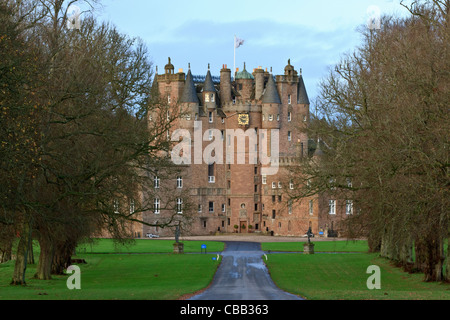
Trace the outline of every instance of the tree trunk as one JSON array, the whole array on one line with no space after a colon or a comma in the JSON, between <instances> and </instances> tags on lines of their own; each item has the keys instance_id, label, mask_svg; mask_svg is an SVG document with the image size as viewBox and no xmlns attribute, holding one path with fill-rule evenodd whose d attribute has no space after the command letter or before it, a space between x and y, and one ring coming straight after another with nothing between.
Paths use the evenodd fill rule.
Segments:
<instances>
[{"instance_id":1,"label":"tree trunk","mask_svg":"<svg viewBox=\"0 0 450 320\"><path fill-rule=\"evenodd\" d=\"M19 241L16 255L16 259L14 271L12 280L11 285L25 285L26 283L25 278L25 274L27 266L27 247L29 242L28 239L29 233L27 227L24 227L22 234Z\"/></svg>"},{"instance_id":2,"label":"tree trunk","mask_svg":"<svg viewBox=\"0 0 450 320\"><path fill-rule=\"evenodd\" d=\"M1 250L0 249L1 253L0 258L0 263L4 263L11 260L12 258L12 241L9 241L9 240L1 245L3 246Z\"/></svg>"},{"instance_id":3,"label":"tree trunk","mask_svg":"<svg viewBox=\"0 0 450 320\"><path fill-rule=\"evenodd\" d=\"M60 275L64 274L64 270L66 269L70 266L72 254L74 250L74 245L68 240L64 241L66 242L60 242L56 245L55 252L52 264L52 269L51 273L53 274Z\"/></svg>"},{"instance_id":4,"label":"tree trunk","mask_svg":"<svg viewBox=\"0 0 450 320\"><path fill-rule=\"evenodd\" d=\"M28 254L27 263L30 264L35 264L33 248L33 243L31 238L29 241Z\"/></svg>"},{"instance_id":5,"label":"tree trunk","mask_svg":"<svg viewBox=\"0 0 450 320\"><path fill-rule=\"evenodd\" d=\"M429 282L444 281L444 276L443 271L444 261L443 242L441 238L432 235L427 243L427 250L425 268L424 270L425 276L424 282Z\"/></svg>"},{"instance_id":6,"label":"tree trunk","mask_svg":"<svg viewBox=\"0 0 450 320\"><path fill-rule=\"evenodd\" d=\"M51 270L54 251L52 242L44 237L39 240L40 248L40 254L36 272L34 278L41 280L51 280Z\"/></svg>"},{"instance_id":7,"label":"tree trunk","mask_svg":"<svg viewBox=\"0 0 450 320\"><path fill-rule=\"evenodd\" d=\"M445 280L450 281L450 238L447 238L447 246L446 263L446 273Z\"/></svg>"}]
</instances>

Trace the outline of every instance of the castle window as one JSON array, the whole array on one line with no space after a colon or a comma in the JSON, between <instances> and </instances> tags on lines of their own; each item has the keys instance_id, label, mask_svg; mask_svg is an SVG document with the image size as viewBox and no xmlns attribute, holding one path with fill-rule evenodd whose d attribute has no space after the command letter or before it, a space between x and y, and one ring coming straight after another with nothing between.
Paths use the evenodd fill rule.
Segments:
<instances>
[{"instance_id":1,"label":"castle window","mask_svg":"<svg viewBox=\"0 0 450 320\"><path fill-rule=\"evenodd\" d=\"M312 217L313 213L313 200L310 200L309 203L309 213Z\"/></svg>"},{"instance_id":2,"label":"castle window","mask_svg":"<svg viewBox=\"0 0 450 320\"><path fill-rule=\"evenodd\" d=\"M130 201L130 209L129 207L130 211L130 214L134 214L135 210L135 202L132 198Z\"/></svg>"},{"instance_id":3,"label":"castle window","mask_svg":"<svg viewBox=\"0 0 450 320\"><path fill-rule=\"evenodd\" d=\"M209 141L212 141L213 139L213 131L211 130L209 130Z\"/></svg>"},{"instance_id":4,"label":"castle window","mask_svg":"<svg viewBox=\"0 0 450 320\"><path fill-rule=\"evenodd\" d=\"M213 112L209 112L209 123L213 123Z\"/></svg>"},{"instance_id":5,"label":"castle window","mask_svg":"<svg viewBox=\"0 0 450 320\"><path fill-rule=\"evenodd\" d=\"M215 98L214 94L211 94L210 96L210 100L211 102L215 102Z\"/></svg>"},{"instance_id":6,"label":"castle window","mask_svg":"<svg viewBox=\"0 0 450 320\"><path fill-rule=\"evenodd\" d=\"M290 131L288 131L288 140L289 142L292 141L292 135Z\"/></svg>"},{"instance_id":7,"label":"castle window","mask_svg":"<svg viewBox=\"0 0 450 320\"><path fill-rule=\"evenodd\" d=\"M336 200L329 200L329 214L332 215L336 215Z\"/></svg>"},{"instance_id":8,"label":"castle window","mask_svg":"<svg viewBox=\"0 0 450 320\"><path fill-rule=\"evenodd\" d=\"M182 204L183 202L181 198L177 198L176 202L177 200L176 208L177 214L182 214Z\"/></svg>"},{"instance_id":9,"label":"castle window","mask_svg":"<svg viewBox=\"0 0 450 320\"><path fill-rule=\"evenodd\" d=\"M292 191L294 188L294 184L292 180L291 179L289 183L289 187Z\"/></svg>"},{"instance_id":10,"label":"castle window","mask_svg":"<svg viewBox=\"0 0 450 320\"><path fill-rule=\"evenodd\" d=\"M210 98L208 94L205 94L205 102L209 102L210 100Z\"/></svg>"},{"instance_id":11,"label":"castle window","mask_svg":"<svg viewBox=\"0 0 450 320\"><path fill-rule=\"evenodd\" d=\"M222 212L225 213L226 211L226 205L224 204L222 204Z\"/></svg>"},{"instance_id":12,"label":"castle window","mask_svg":"<svg viewBox=\"0 0 450 320\"><path fill-rule=\"evenodd\" d=\"M198 211L199 213L202 212L202 206L200 203L198 206Z\"/></svg>"},{"instance_id":13,"label":"castle window","mask_svg":"<svg viewBox=\"0 0 450 320\"><path fill-rule=\"evenodd\" d=\"M209 204L209 210L210 214L212 212L214 212L214 202L210 201Z\"/></svg>"},{"instance_id":14,"label":"castle window","mask_svg":"<svg viewBox=\"0 0 450 320\"><path fill-rule=\"evenodd\" d=\"M158 176L154 176L154 187L155 189L159 189L160 187L160 178Z\"/></svg>"},{"instance_id":15,"label":"castle window","mask_svg":"<svg viewBox=\"0 0 450 320\"><path fill-rule=\"evenodd\" d=\"M349 215L353 213L353 201L351 200L346 200L346 214Z\"/></svg>"},{"instance_id":16,"label":"castle window","mask_svg":"<svg viewBox=\"0 0 450 320\"><path fill-rule=\"evenodd\" d=\"M291 104L291 99L292 101L291 96L291 95L288 95L288 104Z\"/></svg>"},{"instance_id":17,"label":"castle window","mask_svg":"<svg viewBox=\"0 0 450 320\"><path fill-rule=\"evenodd\" d=\"M280 121L280 117L278 113L277 116L277 121Z\"/></svg>"},{"instance_id":18,"label":"castle window","mask_svg":"<svg viewBox=\"0 0 450 320\"><path fill-rule=\"evenodd\" d=\"M276 210L272 210L272 219L275 219L276 217Z\"/></svg>"},{"instance_id":19,"label":"castle window","mask_svg":"<svg viewBox=\"0 0 450 320\"><path fill-rule=\"evenodd\" d=\"M113 202L114 213L117 214L119 213L119 202L116 198Z\"/></svg>"},{"instance_id":20,"label":"castle window","mask_svg":"<svg viewBox=\"0 0 450 320\"><path fill-rule=\"evenodd\" d=\"M213 164L209 164L208 167L208 182L211 183L215 183L214 168L214 162Z\"/></svg>"},{"instance_id":21,"label":"castle window","mask_svg":"<svg viewBox=\"0 0 450 320\"><path fill-rule=\"evenodd\" d=\"M169 93L168 95L168 102L170 105L171 101L171 97Z\"/></svg>"},{"instance_id":22,"label":"castle window","mask_svg":"<svg viewBox=\"0 0 450 320\"><path fill-rule=\"evenodd\" d=\"M282 183L280 182L278 182L278 188L282 189L280 188L282 188Z\"/></svg>"},{"instance_id":23,"label":"castle window","mask_svg":"<svg viewBox=\"0 0 450 320\"><path fill-rule=\"evenodd\" d=\"M183 180L181 176L178 176L177 179L177 188L179 188L179 189L183 187Z\"/></svg>"},{"instance_id":24,"label":"castle window","mask_svg":"<svg viewBox=\"0 0 450 320\"><path fill-rule=\"evenodd\" d=\"M273 121L273 115L270 114L268 118L269 121Z\"/></svg>"},{"instance_id":25,"label":"castle window","mask_svg":"<svg viewBox=\"0 0 450 320\"><path fill-rule=\"evenodd\" d=\"M156 198L154 200L154 213L156 214L160 214L160 199Z\"/></svg>"},{"instance_id":26,"label":"castle window","mask_svg":"<svg viewBox=\"0 0 450 320\"><path fill-rule=\"evenodd\" d=\"M293 203L292 200L289 200L288 205L288 214L292 214L293 207Z\"/></svg>"},{"instance_id":27,"label":"castle window","mask_svg":"<svg viewBox=\"0 0 450 320\"><path fill-rule=\"evenodd\" d=\"M267 184L267 176L266 175L262 175L262 184L265 184L263 185Z\"/></svg>"},{"instance_id":28,"label":"castle window","mask_svg":"<svg viewBox=\"0 0 450 320\"><path fill-rule=\"evenodd\" d=\"M272 182L272 189L276 189L276 182Z\"/></svg>"},{"instance_id":29,"label":"castle window","mask_svg":"<svg viewBox=\"0 0 450 320\"><path fill-rule=\"evenodd\" d=\"M291 122L292 118L292 116L291 112L288 112L288 122Z\"/></svg>"}]
</instances>

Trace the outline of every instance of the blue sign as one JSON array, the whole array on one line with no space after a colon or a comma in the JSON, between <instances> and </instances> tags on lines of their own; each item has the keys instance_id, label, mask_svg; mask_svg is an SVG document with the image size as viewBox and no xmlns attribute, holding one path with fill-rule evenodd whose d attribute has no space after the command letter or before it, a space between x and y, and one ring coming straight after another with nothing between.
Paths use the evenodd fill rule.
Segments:
<instances>
[{"instance_id":1,"label":"blue sign","mask_svg":"<svg viewBox=\"0 0 450 320\"><path fill-rule=\"evenodd\" d=\"M212 260L215 261L218 259L216 257L212 257Z\"/></svg>"},{"instance_id":2,"label":"blue sign","mask_svg":"<svg viewBox=\"0 0 450 320\"><path fill-rule=\"evenodd\" d=\"M201 247L201 249L206 249L207 246L204 244L202 244Z\"/></svg>"},{"instance_id":3,"label":"blue sign","mask_svg":"<svg viewBox=\"0 0 450 320\"><path fill-rule=\"evenodd\" d=\"M321 230L319 233L319 235L323 235L324 234Z\"/></svg>"}]
</instances>

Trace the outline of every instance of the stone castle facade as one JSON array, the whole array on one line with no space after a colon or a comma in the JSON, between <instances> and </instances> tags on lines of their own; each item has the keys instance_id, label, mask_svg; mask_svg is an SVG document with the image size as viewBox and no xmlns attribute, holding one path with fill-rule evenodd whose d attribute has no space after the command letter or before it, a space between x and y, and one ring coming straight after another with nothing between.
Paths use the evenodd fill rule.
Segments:
<instances>
[{"instance_id":1,"label":"stone castle facade","mask_svg":"<svg viewBox=\"0 0 450 320\"><path fill-rule=\"evenodd\" d=\"M301 70L297 71L288 61L283 74L275 76L265 68L257 67L250 74L245 65L242 71L237 70L235 74L224 64L219 77L213 78L208 67L205 77L194 77L189 69L186 75L181 68L177 74L169 58L169 63L164 67L164 72L155 76L154 87L162 98L170 105L182 106L185 111L176 124L176 128L185 129L194 137L196 128L200 125L207 139L201 142L202 151L213 141L219 141L225 151L222 161L204 161L180 166L180 172L169 181L157 181L173 185L173 193L184 191L193 205L194 219L190 228L190 234L201 235L220 233L240 233L257 232L275 235L304 236L310 226L316 236L322 232L325 236L331 225L346 215L337 206L337 215L330 215L329 200L316 197L293 203L288 196L294 185L288 178L288 168L296 164L299 158L309 156L311 147L309 138L301 129L308 125L310 114L310 103ZM272 139L276 131L278 138L279 153L276 160L277 174L263 174L275 164L262 163L260 158L252 162L253 152L262 148L260 139L253 145L247 142L244 149L239 149L229 132L238 132L239 128L243 132L253 130L258 137L266 138L269 144L268 151L270 157ZM173 235L173 230L147 226L143 225L135 234L144 237L148 233L164 236ZM158 222L164 215L164 209L144 213L144 220L151 223ZM236 159L231 163L226 163L226 154L232 147L233 155L245 157L245 163L237 163ZM165 199L155 199L160 208ZM214 136L219 131L220 137Z\"/></svg>"}]
</instances>

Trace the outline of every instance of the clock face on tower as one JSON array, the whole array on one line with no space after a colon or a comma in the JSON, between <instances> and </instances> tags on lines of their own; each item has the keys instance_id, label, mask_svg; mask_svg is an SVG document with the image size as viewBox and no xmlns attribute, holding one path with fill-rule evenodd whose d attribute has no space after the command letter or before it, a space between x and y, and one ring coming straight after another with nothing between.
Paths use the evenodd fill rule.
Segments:
<instances>
[{"instance_id":1,"label":"clock face on tower","mask_svg":"<svg viewBox=\"0 0 450 320\"><path fill-rule=\"evenodd\" d=\"M241 125L248 125L249 123L249 115L247 114L239 114L238 119L238 124Z\"/></svg>"}]
</instances>

